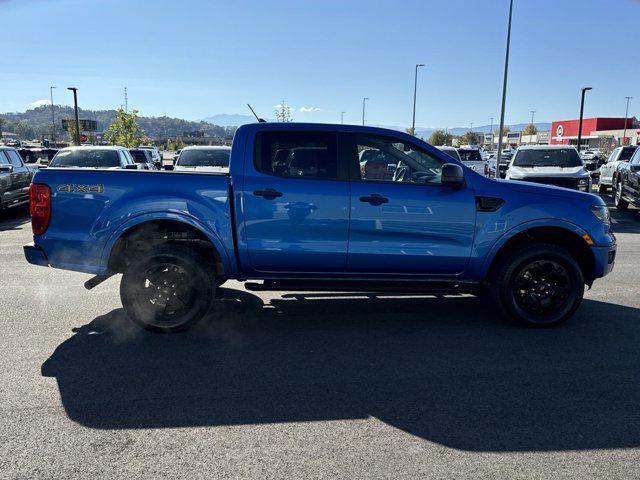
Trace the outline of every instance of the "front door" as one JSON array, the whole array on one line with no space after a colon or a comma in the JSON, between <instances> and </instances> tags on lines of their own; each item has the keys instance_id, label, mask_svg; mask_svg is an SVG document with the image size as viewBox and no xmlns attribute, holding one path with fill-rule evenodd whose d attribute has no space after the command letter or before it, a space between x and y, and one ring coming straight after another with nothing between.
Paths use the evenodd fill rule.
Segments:
<instances>
[{"instance_id":1,"label":"front door","mask_svg":"<svg viewBox=\"0 0 640 480\"><path fill-rule=\"evenodd\" d=\"M346 266L349 214L349 181L339 175L337 148L337 138L335 132L310 131L263 131L256 134L253 155L246 156L242 194L244 225L240 235L245 244L250 264L256 272L338 273L345 272Z\"/></svg>"},{"instance_id":2,"label":"front door","mask_svg":"<svg viewBox=\"0 0 640 480\"><path fill-rule=\"evenodd\" d=\"M474 194L469 184L461 188L441 185L440 180L442 166L446 161L412 144L393 137L364 134L348 134L352 161L351 204L351 216L348 259L348 271L353 274L381 273L397 276L428 275L454 275L464 271L468 262L473 244L476 212ZM369 168L369 162L375 162L380 168ZM379 174L383 165L386 171L384 175ZM369 171L376 171L377 175L369 175Z\"/></svg>"}]
</instances>

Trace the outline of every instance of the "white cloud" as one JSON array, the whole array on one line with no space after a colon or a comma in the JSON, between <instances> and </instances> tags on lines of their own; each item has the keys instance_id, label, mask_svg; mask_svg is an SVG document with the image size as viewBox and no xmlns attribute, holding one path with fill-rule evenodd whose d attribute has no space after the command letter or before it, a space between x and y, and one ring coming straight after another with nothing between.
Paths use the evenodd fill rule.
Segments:
<instances>
[{"instance_id":1,"label":"white cloud","mask_svg":"<svg viewBox=\"0 0 640 480\"><path fill-rule=\"evenodd\" d=\"M310 112L314 112L321 111L321 109L320 108L309 106L311 107L304 107L304 106L299 108L299 111L303 113Z\"/></svg>"},{"instance_id":2,"label":"white cloud","mask_svg":"<svg viewBox=\"0 0 640 480\"><path fill-rule=\"evenodd\" d=\"M50 100L46 99L40 99L30 103L31 108L32 107L35 108L40 107L46 105L50 105Z\"/></svg>"}]
</instances>

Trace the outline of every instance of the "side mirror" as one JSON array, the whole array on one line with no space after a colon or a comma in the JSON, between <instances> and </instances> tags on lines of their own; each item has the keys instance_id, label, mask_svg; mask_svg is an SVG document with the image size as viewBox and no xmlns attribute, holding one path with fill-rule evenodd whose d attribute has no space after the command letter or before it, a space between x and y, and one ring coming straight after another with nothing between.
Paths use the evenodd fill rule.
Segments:
<instances>
[{"instance_id":1,"label":"side mirror","mask_svg":"<svg viewBox=\"0 0 640 480\"><path fill-rule=\"evenodd\" d=\"M464 173L462 167L456 164L451 163L447 163L442 166L441 181L441 185L448 185L454 187L461 187L465 184L464 177Z\"/></svg>"},{"instance_id":2,"label":"side mirror","mask_svg":"<svg viewBox=\"0 0 640 480\"><path fill-rule=\"evenodd\" d=\"M174 165L172 164L166 164L168 165L164 165L164 170L169 171L173 171L174 169Z\"/></svg>"},{"instance_id":3,"label":"side mirror","mask_svg":"<svg viewBox=\"0 0 640 480\"><path fill-rule=\"evenodd\" d=\"M1 166L0 164L0 173L9 173L13 172L13 165L6 164L2 164Z\"/></svg>"}]
</instances>

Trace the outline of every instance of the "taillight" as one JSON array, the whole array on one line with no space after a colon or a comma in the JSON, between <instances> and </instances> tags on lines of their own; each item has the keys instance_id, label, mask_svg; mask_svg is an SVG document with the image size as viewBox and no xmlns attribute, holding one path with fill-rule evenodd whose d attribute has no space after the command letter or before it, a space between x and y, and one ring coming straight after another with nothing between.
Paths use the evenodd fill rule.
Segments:
<instances>
[{"instance_id":1,"label":"taillight","mask_svg":"<svg viewBox=\"0 0 640 480\"><path fill-rule=\"evenodd\" d=\"M30 187L30 212L33 234L38 235L43 234L47 229L51 215L51 191L48 185L32 183Z\"/></svg>"}]
</instances>

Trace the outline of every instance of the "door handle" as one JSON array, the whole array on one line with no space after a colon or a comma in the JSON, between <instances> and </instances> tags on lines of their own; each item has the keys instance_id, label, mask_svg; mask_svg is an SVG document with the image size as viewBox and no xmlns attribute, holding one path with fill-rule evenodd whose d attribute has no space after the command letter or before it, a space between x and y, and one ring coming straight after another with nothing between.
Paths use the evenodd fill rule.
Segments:
<instances>
[{"instance_id":1,"label":"door handle","mask_svg":"<svg viewBox=\"0 0 640 480\"><path fill-rule=\"evenodd\" d=\"M256 196L261 196L266 199L274 199L283 195L282 192L280 192L270 188L268 188L264 190L257 190L252 193Z\"/></svg>"},{"instance_id":2,"label":"door handle","mask_svg":"<svg viewBox=\"0 0 640 480\"><path fill-rule=\"evenodd\" d=\"M360 197L360 201L368 203L372 204L370 205L378 206L385 203L388 203L388 198L382 196L377 194L373 194L369 196L362 196Z\"/></svg>"}]
</instances>

